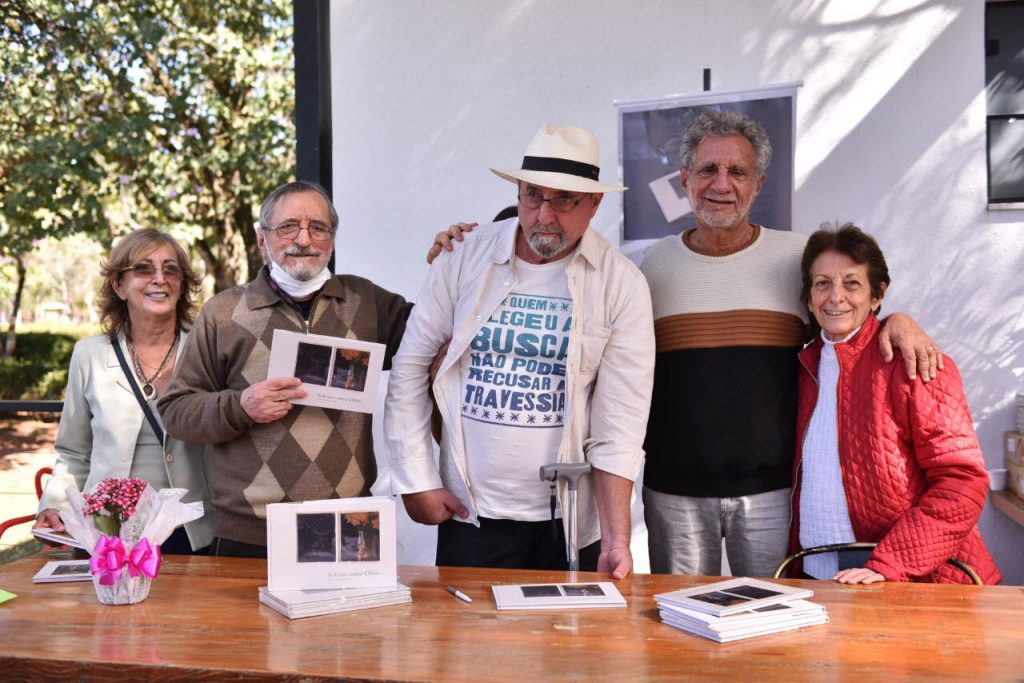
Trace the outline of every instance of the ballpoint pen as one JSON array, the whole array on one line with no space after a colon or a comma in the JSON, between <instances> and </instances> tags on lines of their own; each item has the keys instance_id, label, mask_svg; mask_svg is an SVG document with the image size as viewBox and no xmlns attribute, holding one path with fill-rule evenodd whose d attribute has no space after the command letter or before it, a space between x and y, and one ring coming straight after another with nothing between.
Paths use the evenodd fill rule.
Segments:
<instances>
[{"instance_id":1,"label":"ballpoint pen","mask_svg":"<svg viewBox=\"0 0 1024 683\"><path fill-rule=\"evenodd\" d=\"M450 585L447 585L446 588L448 592L455 596L455 597L468 603L472 603L472 598Z\"/></svg>"}]
</instances>

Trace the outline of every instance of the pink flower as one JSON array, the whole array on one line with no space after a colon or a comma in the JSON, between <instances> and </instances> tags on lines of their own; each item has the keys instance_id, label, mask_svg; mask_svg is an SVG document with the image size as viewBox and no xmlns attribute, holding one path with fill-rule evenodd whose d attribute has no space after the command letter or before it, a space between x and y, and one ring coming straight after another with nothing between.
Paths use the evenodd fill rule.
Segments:
<instances>
[{"instance_id":1,"label":"pink flower","mask_svg":"<svg viewBox=\"0 0 1024 683\"><path fill-rule=\"evenodd\" d=\"M144 480L136 478L106 478L97 485L92 493L83 494L83 498L86 504L84 512L90 515L99 515L115 517L119 523L126 521L134 515L138 501L147 484Z\"/></svg>"}]
</instances>

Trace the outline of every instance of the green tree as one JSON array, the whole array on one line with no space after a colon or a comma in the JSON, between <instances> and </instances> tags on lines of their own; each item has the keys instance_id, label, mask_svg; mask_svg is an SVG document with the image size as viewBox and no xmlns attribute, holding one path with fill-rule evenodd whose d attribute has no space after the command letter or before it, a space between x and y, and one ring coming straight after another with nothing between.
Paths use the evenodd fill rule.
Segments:
<instances>
[{"instance_id":1,"label":"green tree","mask_svg":"<svg viewBox=\"0 0 1024 683\"><path fill-rule=\"evenodd\" d=\"M274 187L292 176L294 165L293 81L291 3L287 0L125 0L119 3L84 0L0 0L0 180L0 253L19 263L40 239L85 231L107 246L118 235L143 225L168 230L187 241L201 257L217 291L250 279L261 263L253 229L260 200Z\"/></svg>"}]
</instances>

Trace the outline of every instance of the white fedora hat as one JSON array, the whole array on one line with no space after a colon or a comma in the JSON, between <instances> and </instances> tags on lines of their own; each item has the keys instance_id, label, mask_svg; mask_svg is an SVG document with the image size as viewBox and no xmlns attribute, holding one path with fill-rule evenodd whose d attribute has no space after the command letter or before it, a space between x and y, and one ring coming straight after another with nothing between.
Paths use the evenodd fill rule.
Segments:
<instances>
[{"instance_id":1,"label":"white fedora hat","mask_svg":"<svg viewBox=\"0 0 1024 683\"><path fill-rule=\"evenodd\" d=\"M596 137L587 129L576 127L558 127L551 124L544 124L532 139L524 155L521 169L512 170L491 168L492 172L505 179L514 182L521 180L539 186L553 189L591 193L620 192L628 189L622 186L605 184L598 181L600 155Z\"/></svg>"}]
</instances>

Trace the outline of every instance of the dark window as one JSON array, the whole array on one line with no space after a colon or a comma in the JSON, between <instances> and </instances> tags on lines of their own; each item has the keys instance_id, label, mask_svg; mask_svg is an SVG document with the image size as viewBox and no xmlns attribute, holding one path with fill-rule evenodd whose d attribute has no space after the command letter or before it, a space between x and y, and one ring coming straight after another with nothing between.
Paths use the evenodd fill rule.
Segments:
<instances>
[{"instance_id":1,"label":"dark window","mask_svg":"<svg viewBox=\"0 0 1024 683\"><path fill-rule=\"evenodd\" d=\"M987 132L988 199L991 205L1018 203L1024 202L1024 1L990 2L986 4L985 29Z\"/></svg>"}]
</instances>

